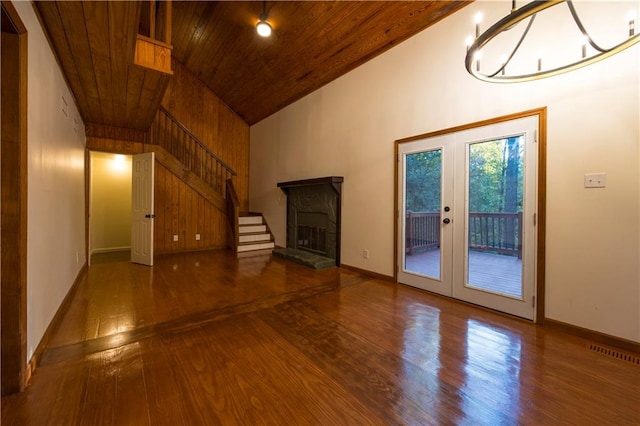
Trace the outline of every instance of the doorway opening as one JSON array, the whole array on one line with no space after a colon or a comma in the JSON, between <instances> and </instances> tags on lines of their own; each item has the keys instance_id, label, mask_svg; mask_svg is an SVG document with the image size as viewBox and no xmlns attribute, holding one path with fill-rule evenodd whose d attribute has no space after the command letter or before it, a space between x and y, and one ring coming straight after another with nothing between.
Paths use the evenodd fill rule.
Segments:
<instances>
[{"instance_id":1,"label":"doorway opening","mask_svg":"<svg viewBox=\"0 0 640 426\"><path fill-rule=\"evenodd\" d=\"M396 200L398 211L396 222L396 278L398 282L535 321L543 318L544 272L544 240L545 110L541 109L397 141Z\"/></svg>"},{"instance_id":2,"label":"doorway opening","mask_svg":"<svg viewBox=\"0 0 640 426\"><path fill-rule=\"evenodd\" d=\"M153 266L154 197L154 152L128 155L90 151L89 194L89 259L90 265L95 255L100 257L99 261L119 260L129 259L133 262Z\"/></svg>"},{"instance_id":3,"label":"doorway opening","mask_svg":"<svg viewBox=\"0 0 640 426\"><path fill-rule=\"evenodd\" d=\"M12 3L3 1L1 7L1 89L1 130L0 155L1 185L0 208L1 217L0 230L1 250L0 269L1 291L1 333L2 337L1 382L1 392L3 396L23 390L28 380L27 357L27 319L26 315L27 303L27 175L27 32Z\"/></svg>"},{"instance_id":4,"label":"doorway opening","mask_svg":"<svg viewBox=\"0 0 640 426\"><path fill-rule=\"evenodd\" d=\"M130 257L131 243L131 226L132 156L128 155L90 151L89 240L89 258L91 263L95 260L94 255L101 258L112 257L127 259Z\"/></svg>"}]
</instances>

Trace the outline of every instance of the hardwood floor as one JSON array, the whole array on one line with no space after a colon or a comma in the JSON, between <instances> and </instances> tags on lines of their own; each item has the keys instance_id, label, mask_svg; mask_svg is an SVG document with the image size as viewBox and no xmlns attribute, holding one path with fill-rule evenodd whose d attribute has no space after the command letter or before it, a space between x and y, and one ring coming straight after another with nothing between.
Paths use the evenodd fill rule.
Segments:
<instances>
[{"instance_id":1,"label":"hardwood floor","mask_svg":"<svg viewBox=\"0 0 640 426\"><path fill-rule=\"evenodd\" d=\"M148 425L319 424L323 425L398 424L420 425L435 424L581 424L640 425L640 365L608 357L588 349L589 341L404 286L377 280L340 268L314 271L278 258L264 257L237 259L227 251L158 256L153 269L119 260L92 264L25 392L2 398L2 425Z\"/></svg>"}]
</instances>

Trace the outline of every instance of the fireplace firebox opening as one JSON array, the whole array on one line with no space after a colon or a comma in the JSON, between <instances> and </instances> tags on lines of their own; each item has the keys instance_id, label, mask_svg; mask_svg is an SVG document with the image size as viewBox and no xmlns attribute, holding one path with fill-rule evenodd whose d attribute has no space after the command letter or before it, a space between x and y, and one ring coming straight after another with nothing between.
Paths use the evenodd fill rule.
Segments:
<instances>
[{"instance_id":1,"label":"fireplace firebox opening","mask_svg":"<svg viewBox=\"0 0 640 426\"><path fill-rule=\"evenodd\" d=\"M302 263L315 268L334 266L340 266L341 193L343 177L328 177L278 183L278 187L287 194L287 245L285 249L274 249L274 254Z\"/></svg>"}]
</instances>

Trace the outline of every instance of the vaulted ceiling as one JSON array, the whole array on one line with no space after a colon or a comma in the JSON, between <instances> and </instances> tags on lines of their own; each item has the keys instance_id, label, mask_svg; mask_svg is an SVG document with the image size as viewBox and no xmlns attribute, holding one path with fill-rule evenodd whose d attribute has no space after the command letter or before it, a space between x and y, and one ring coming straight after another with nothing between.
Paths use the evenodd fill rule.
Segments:
<instances>
[{"instance_id":1,"label":"vaulted ceiling","mask_svg":"<svg viewBox=\"0 0 640 426\"><path fill-rule=\"evenodd\" d=\"M253 1L228 1L210 2L174 1L172 8L172 33L173 57L184 65L249 124L254 124L355 68L466 5L471 1L286 1L266 2L267 16L275 31L270 38L260 38L254 30L264 3ZM139 21L141 2L44 2L35 4L77 101L85 122L143 130L148 128L162 98L169 76L131 66L133 44Z\"/></svg>"}]
</instances>

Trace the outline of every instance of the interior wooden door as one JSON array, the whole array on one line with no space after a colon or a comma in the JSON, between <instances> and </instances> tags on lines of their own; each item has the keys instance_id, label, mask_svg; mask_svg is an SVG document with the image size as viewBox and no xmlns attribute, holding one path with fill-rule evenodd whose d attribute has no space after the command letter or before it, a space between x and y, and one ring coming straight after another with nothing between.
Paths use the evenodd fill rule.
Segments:
<instances>
[{"instance_id":1,"label":"interior wooden door","mask_svg":"<svg viewBox=\"0 0 640 426\"><path fill-rule=\"evenodd\" d=\"M153 248L154 208L154 152L134 155L132 159L132 224L131 247L131 262L153 266Z\"/></svg>"}]
</instances>

